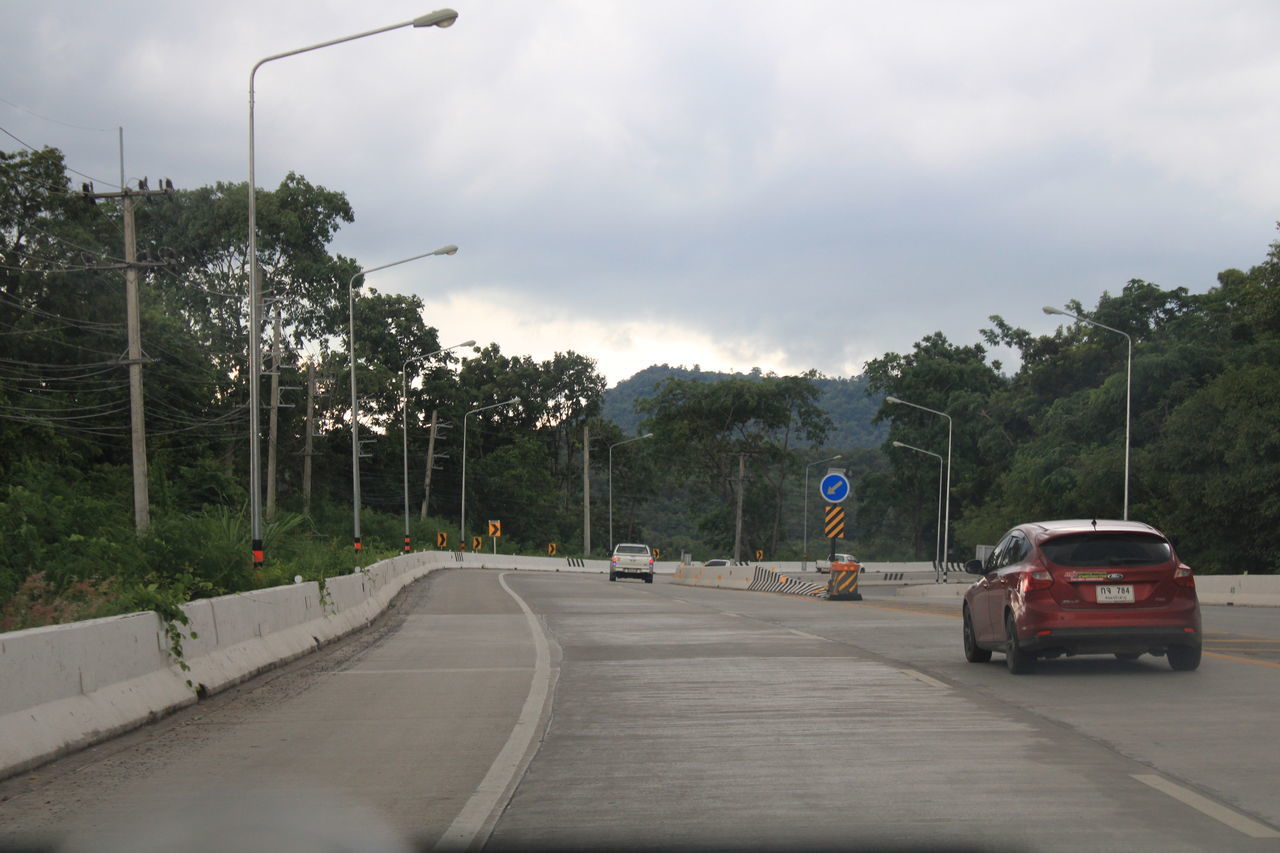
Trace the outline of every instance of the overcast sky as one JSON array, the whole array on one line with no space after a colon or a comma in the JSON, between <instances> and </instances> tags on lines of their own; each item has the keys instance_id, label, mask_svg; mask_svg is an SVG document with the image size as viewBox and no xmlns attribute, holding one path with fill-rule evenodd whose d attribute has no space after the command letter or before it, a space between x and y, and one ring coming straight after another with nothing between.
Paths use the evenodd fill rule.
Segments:
<instances>
[{"instance_id":1,"label":"overcast sky","mask_svg":"<svg viewBox=\"0 0 1280 853\"><path fill-rule=\"evenodd\" d=\"M1056 326L1039 308L1076 298L1088 305L1134 278L1205 292L1220 270L1261 262L1280 218L1280 7L1274 0L1001 2L748 2L737 0L455 0L460 19L451 29L402 29L266 64L255 78L257 184L274 188L289 169L349 196L357 215L332 246L368 268L456 242L459 255L420 261L368 277L378 290L417 293L445 344L472 337L541 358L569 348L595 357L611 385L651 363L855 376L866 361L940 330L957 343L973 344L992 313L1038 333ZM124 126L126 176L170 177L180 189L247 178L248 72L260 58L417 17L437 7L408 2L115 0L5 0L0 35L0 128L33 146L56 146L101 189L120 182L116 127ZM0 134L0 151L21 147Z\"/></svg>"}]
</instances>

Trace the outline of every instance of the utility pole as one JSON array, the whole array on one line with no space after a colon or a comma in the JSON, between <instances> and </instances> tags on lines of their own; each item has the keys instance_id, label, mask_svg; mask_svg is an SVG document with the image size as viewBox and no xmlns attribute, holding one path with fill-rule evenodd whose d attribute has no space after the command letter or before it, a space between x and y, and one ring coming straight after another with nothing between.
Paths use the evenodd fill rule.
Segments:
<instances>
[{"instance_id":1,"label":"utility pole","mask_svg":"<svg viewBox=\"0 0 1280 853\"><path fill-rule=\"evenodd\" d=\"M274 516L276 501L276 480L278 433L278 410L280 397L281 343L281 307L278 300L274 307L273 326L272 363L270 391L269 436L266 483L265 518L270 519Z\"/></svg>"},{"instance_id":2,"label":"utility pole","mask_svg":"<svg viewBox=\"0 0 1280 853\"><path fill-rule=\"evenodd\" d=\"M432 473L434 466L434 454L438 423L438 410L433 409L431 418L424 484L424 496L420 510L420 519L425 520L428 513L428 505Z\"/></svg>"},{"instance_id":3,"label":"utility pole","mask_svg":"<svg viewBox=\"0 0 1280 853\"><path fill-rule=\"evenodd\" d=\"M140 181L138 190L129 190L125 185L123 170L122 129L121 131L121 190L117 192L96 193L91 183L82 184L82 196L92 204L99 198L120 198L122 203L126 294L127 352L124 362L128 368L130 392L130 423L133 488L133 504L136 534L142 535L149 526L149 495L142 369L145 359L142 352L140 328L139 270L143 265L137 259L133 197L172 194L172 182L165 178L163 189L149 190L145 177Z\"/></svg>"},{"instance_id":4,"label":"utility pole","mask_svg":"<svg viewBox=\"0 0 1280 853\"><path fill-rule=\"evenodd\" d=\"M583 556L589 558L591 551L590 485L589 470L590 461L589 442L589 424L584 424L583 433Z\"/></svg>"},{"instance_id":5,"label":"utility pole","mask_svg":"<svg viewBox=\"0 0 1280 853\"><path fill-rule=\"evenodd\" d=\"M136 235L133 200L126 192L122 197L125 248L128 354L127 358L130 392L131 445L135 528L137 534L142 535L149 526L149 493L145 430L138 272L136 250Z\"/></svg>"},{"instance_id":6,"label":"utility pole","mask_svg":"<svg viewBox=\"0 0 1280 853\"><path fill-rule=\"evenodd\" d=\"M316 387L315 364L309 361L307 367L307 407L304 446L304 464L302 485L304 514L309 516L311 508L312 471L314 423L314 410Z\"/></svg>"},{"instance_id":7,"label":"utility pole","mask_svg":"<svg viewBox=\"0 0 1280 853\"><path fill-rule=\"evenodd\" d=\"M739 453L739 465L737 495L736 522L735 526L734 559L735 563L741 561L742 520L745 465L745 454Z\"/></svg>"}]
</instances>

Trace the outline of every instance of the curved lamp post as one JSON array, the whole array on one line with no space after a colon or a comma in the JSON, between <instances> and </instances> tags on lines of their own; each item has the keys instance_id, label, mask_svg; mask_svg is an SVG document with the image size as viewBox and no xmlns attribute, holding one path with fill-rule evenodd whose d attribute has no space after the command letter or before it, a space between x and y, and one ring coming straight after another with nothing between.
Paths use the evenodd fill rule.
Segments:
<instances>
[{"instance_id":1,"label":"curved lamp post","mask_svg":"<svg viewBox=\"0 0 1280 853\"><path fill-rule=\"evenodd\" d=\"M1132 364L1133 343L1131 335L1120 330L1079 315L1049 306L1041 308L1045 314L1066 316L1078 321L1121 335L1126 339L1128 348L1125 411L1125 448L1123 502L1123 520L1129 519L1130 447Z\"/></svg>"},{"instance_id":2,"label":"curved lamp post","mask_svg":"<svg viewBox=\"0 0 1280 853\"><path fill-rule=\"evenodd\" d=\"M819 460L806 464L805 468L803 524L803 543L802 564L801 571L807 571L807 552L809 540L807 536L807 504L809 492L809 470L811 466L841 459L842 455L838 454L829 458Z\"/></svg>"},{"instance_id":3,"label":"curved lamp post","mask_svg":"<svg viewBox=\"0 0 1280 853\"><path fill-rule=\"evenodd\" d=\"M404 518L404 530L405 552L412 551L409 524L409 495L407 421L407 367L412 363L424 361L432 357L458 348L474 346L476 341L470 340L459 344L437 350L421 356L416 356L405 361L402 367L402 426L403 448Z\"/></svg>"},{"instance_id":4,"label":"curved lamp post","mask_svg":"<svg viewBox=\"0 0 1280 853\"><path fill-rule=\"evenodd\" d=\"M942 571L941 551L943 492L943 459L941 455L936 453L906 444L895 440L892 445L938 458L939 468L939 484L937 529L935 533L935 571L936 575Z\"/></svg>"},{"instance_id":5,"label":"curved lamp post","mask_svg":"<svg viewBox=\"0 0 1280 853\"><path fill-rule=\"evenodd\" d=\"M257 271L255 151L254 82L257 70L268 62L405 27L451 27L459 15L453 9L442 9L415 19L344 37L270 56L258 61L251 70L249 81L248 143L248 258L250 269L249 296L248 362L250 415L249 419L251 546L254 566L260 566L264 560L262 533L262 497L260 431L261 315L261 286Z\"/></svg>"},{"instance_id":6,"label":"curved lamp post","mask_svg":"<svg viewBox=\"0 0 1280 853\"><path fill-rule=\"evenodd\" d=\"M610 445L608 452L608 484L609 506L609 554L612 555L614 546L613 537L613 508L612 485L612 453L614 448L626 444L653 437L653 433L649 433L644 435L621 441Z\"/></svg>"},{"instance_id":7,"label":"curved lamp post","mask_svg":"<svg viewBox=\"0 0 1280 853\"><path fill-rule=\"evenodd\" d=\"M355 279L373 272L431 256L456 254L458 248L454 245L448 245L433 251L420 254L358 272L350 277L348 285L349 319L349 336L348 341L352 423L351 429L352 441L353 531L353 546L357 556L362 549L360 517L361 513L359 428L355 346L354 341L354 283Z\"/></svg>"},{"instance_id":8,"label":"curved lamp post","mask_svg":"<svg viewBox=\"0 0 1280 853\"><path fill-rule=\"evenodd\" d=\"M462 456L461 512L460 532L462 547L466 548L466 472L467 450L467 419L470 415L498 407L520 403L520 397L514 397L505 401L476 408L465 413L463 421L464 425Z\"/></svg>"},{"instance_id":9,"label":"curved lamp post","mask_svg":"<svg viewBox=\"0 0 1280 853\"><path fill-rule=\"evenodd\" d=\"M949 553L949 510L953 423L951 416L943 412L932 409L891 396L886 396L885 402L905 405L946 418L948 423L948 434L945 491L945 506L943 520L943 543L940 563L944 563Z\"/></svg>"}]
</instances>

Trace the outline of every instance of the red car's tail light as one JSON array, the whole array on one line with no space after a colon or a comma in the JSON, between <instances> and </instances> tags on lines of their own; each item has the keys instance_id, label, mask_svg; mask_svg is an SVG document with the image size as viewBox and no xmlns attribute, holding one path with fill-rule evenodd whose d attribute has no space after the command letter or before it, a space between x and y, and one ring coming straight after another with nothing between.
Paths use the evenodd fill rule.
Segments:
<instances>
[{"instance_id":1,"label":"red car's tail light","mask_svg":"<svg viewBox=\"0 0 1280 853\"><path fill-rule=\"evenodd\" d=\"M1184 565L1180 565L1174 572L1173 580L1176 585L1194 589L1195 587L1194 577L1191 569Z\"/></svg>"},{"instance_id":2,"label":"red car's tail light","mask_svg":"<svg viewBox=\"0 0 1280 853\"><path fill-rule=\"evenodd\" d=\"M1039 569L1022 574L1022 591L1025 592L1048 589L1053 586L1053 579L1050 573L1044 569Z\"/></svg>"}]
</instances>

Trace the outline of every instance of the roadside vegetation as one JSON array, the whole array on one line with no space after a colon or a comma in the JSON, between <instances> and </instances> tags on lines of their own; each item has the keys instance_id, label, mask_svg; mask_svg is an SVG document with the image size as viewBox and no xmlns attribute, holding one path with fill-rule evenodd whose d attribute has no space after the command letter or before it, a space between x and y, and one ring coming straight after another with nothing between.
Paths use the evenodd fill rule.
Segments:
<instances>
[{"instance_id":1,"label":"roadside vegetation","mask_svg":"<svg viewBox=\"0 0 1280 853\"><path fill-rule=\"evenodd\" d=\"M569 350L542 361L487 346L445 352L417 296L381 293L357 279L355 325L362 436L362 564L402 552L404 534L402 420L407 412L411 535L416 549L433 548L438 532L460 546L462 432L465 413L518 396L520 403L467 416L467 537L501 519L503 553L586 555L583 531L583 435L590 434L591 556L603 558L611 541L644 541L670 558L728 556L734 541L740 487L744 554L799 560L808 509L809 560L825 554L816 484L826 467L807 465L837 454L854 484L845 550L868 560L932 560L937 539L938 462L892 443L947 453L947 421L885 400L890 395L953 417L949 560L965 559L1012 524L1034 518L1121 516L1127 343L1115 333L1069 319L1050 335L1034 336L1018 325L1022 318L993 316L973 343L955 344L938 333L868 363L861 377L726 375L664 365L649 368L608 393L592 358ZM275 496L267 520L266 564L250 563L246 488L248 461L246 187L228 182L137 202L150 524L137 536L133 516L120 206L74 192L59 151L46 150L0 154L0 447L0 631L99 616L350 571L357 563L352 546L346 285L360 265L327 249L335 232L355 216L344 195L293 175L258 196L260 243L268 303L263 341L266 367L282 386L278 408L264 380L263 414L276 413ZM1270 540L1280 515L1280 240L1249 270L1226 269L1203 294L1134 279L1089 307L1071 300L1065 309L1133 336L1131 518L1152 522L1176 538L1181 553L1199 572L1275 572L1279 561ZM426 452L431 415L440 423L430 474ZM1011 369L991 357L995 348L1018 354Z\"/></svg>"}]
</instances>

